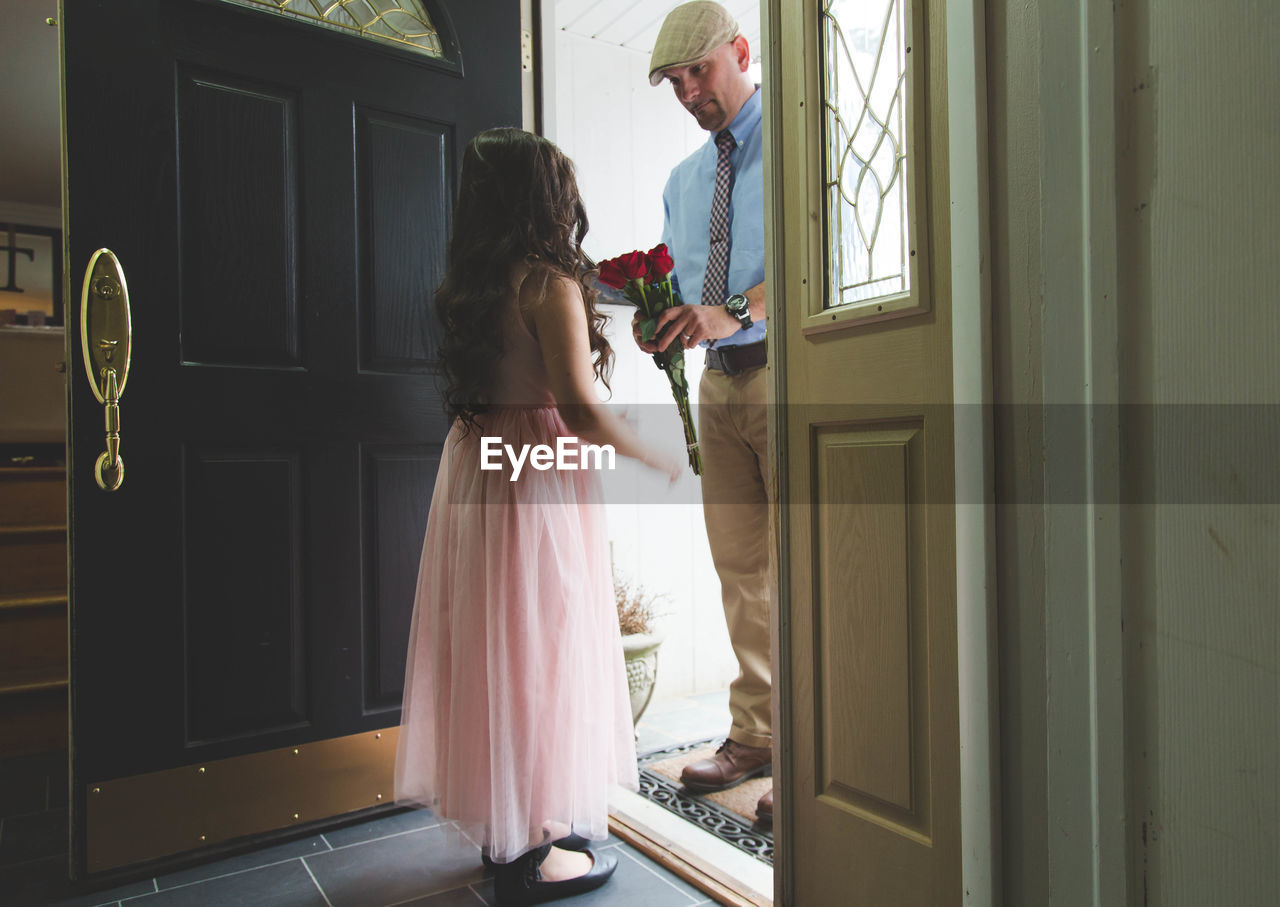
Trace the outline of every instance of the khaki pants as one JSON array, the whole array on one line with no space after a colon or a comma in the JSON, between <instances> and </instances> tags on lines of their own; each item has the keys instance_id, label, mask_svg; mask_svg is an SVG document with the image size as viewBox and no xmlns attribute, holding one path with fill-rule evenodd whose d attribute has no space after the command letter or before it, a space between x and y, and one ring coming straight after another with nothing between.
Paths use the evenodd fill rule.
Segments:
<instances>
[{"instance_id":1,"label":"khaki pants","mask_svg":"<svg viewBox=\"0 0 1280 907\"><path fill-rule=\"evenodd\" d=\"M712 556L721 584L723 606L730 640L740 667L739 677L731 684L729 702L732 721L729 737L750 747L772 745L770 627L771 575L769 512L771 482L767 447L766 368L760 367L731 377L710 368L703 372L699 390L698 427L703 463L702 489L705 521Z\"/></svg>"}]
</instances>

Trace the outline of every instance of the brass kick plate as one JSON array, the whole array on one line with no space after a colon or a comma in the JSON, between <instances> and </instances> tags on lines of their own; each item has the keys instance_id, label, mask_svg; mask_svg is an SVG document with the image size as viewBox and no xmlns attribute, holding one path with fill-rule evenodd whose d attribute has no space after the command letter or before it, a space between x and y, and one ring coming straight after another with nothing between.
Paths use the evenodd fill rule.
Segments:
<instances>
[{"instance_id":1,"label":"brass kick plate","mask_svg":"<svg viewBox=\"0 0 1280 907\"><path fill-rule=\"evenodd\" d=\"M95 873L194 850L222 842L394 802L393 780L398 727L140 775L85 785L87 872Z\"/></svg>"}]
</instances>

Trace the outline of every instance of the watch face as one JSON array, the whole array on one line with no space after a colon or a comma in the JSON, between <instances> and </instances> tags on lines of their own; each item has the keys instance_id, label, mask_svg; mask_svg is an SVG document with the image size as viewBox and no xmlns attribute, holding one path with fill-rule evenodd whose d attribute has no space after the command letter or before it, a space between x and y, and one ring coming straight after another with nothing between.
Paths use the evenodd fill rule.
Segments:
<instances>
[{"instance_id":1,"label":"watch face","mask_svg":"<svg viewBox=\"0 0 1280 907\"><path fill-rule=\"evenodd\" d=\"M736 294L729 297L726 301L726 307L730 313L736 317L747 311L748 307L748 301L744 295Z\"/></svg>"}]
</instances>

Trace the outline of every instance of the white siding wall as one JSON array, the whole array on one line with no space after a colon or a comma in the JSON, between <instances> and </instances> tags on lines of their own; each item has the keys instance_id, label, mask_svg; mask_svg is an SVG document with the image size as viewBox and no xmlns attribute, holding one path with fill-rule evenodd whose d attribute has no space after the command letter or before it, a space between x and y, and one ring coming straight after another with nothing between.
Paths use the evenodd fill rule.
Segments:
<instances>
[{"instance_id":1,"label":"white siding wall","mask_svg":"<svg viewBox=\"0 0 1280 907\"><path fill-rule=\"evenodd\" d=\"M546 133L575 161L581 190L592 226L584 246L598 260L636 249L649 249L662 240L662 189L670 170L708 137L674 99L669 87L648 85L646 54L557 31L554 49L554 102ZM725 629L718 582L709 553L695 478L689 474L670 492L634 466L620 464L615 482L642 482L659 503L610 505L609 526L616 569L621 576L639 582L649 591L662 596L660 628L665 634L655 698L724 689L738 672ZM630 339L631 307L609 307L613 322L609 338L616 354L612 398L643 431L674 447L682 443L679 420L664 376ZM690 353L688 373L695 400L702 355ZM636 501L635 491L616 496Z\"/></svg>"},{"instance_id":2,"label":"white siding wall","mask_svg":"<svg viewBox=\"0 0 1280 907\"><path fill-rule=\"evenodd\" d=\"M1007 904L1114 904L1120 900L1087 892L1091 879L1064 869L1078 847L1058 816L1089 811L1087 782L1064 799L1054 773L1091 761L1087 736L1065 742L1054 691L1069 685L1051 667L1065 663L1077 674L1092 670L1097 653L1080 644L1063 651L1045 627L1063 619L1050 606L1062 597L1046 577L1063 524L1079 520L1081 498L1056 498L1045 477L1056 453L1047 436L1060 409L1051 406L1046 363L1081 353L1051 327L1063 306L1084 308L1052 275L1063 273L1062 210L1047 194L1064 179L1051 165L1066 153L1079 172L1081 148L1064 149L1061 134L1079 135L1070 98L1083 87L1060 69L1063 20L1114 13L1116 115L1096 127L1116 130L1116 311L1120 401L1120 543L1124 652L1125 841L1128 903L1158 905L1272 905L1280 888L1280 607L1280 469L1276 468L1280 264L1275 238L1280 227L1280 135L1270 114L1280 76L1277 9L1270 0L1124 0L1120 3L1039 0L1024 4L986 3L991 197L994 368L996 388L1001 711L1002 880ZM1094 818L1110 822L1116 804L1106 803Z\"/></svg>"},{"instance_id":3,"label":"white siding wall","mask_svg":"<svg viewBox=\"0 0 1280 907\"><path fill-rule=\"evenodd\" d=\"M1147 330L1124 339L1145 364L1143 396L1154 404L1151 482L1156 506L1146 527L1147 605L1137 629L1150 656L1141 708L1149 717L1143 747L1155 757L1140 763L1153 904L1274 904L1280 885L1280 520L1276 442L1280 376L1276 355L1280 332L1280 259L1275 252L1280 220L1280 137L1273 112L1280 81L1280 18L1273 0L1149 0L1149 43L1132 51L1149 56L1151 133L1143 136L1141 171L1149 175L1145 217L1149 269Z\"/></svg>"}]
</instances>

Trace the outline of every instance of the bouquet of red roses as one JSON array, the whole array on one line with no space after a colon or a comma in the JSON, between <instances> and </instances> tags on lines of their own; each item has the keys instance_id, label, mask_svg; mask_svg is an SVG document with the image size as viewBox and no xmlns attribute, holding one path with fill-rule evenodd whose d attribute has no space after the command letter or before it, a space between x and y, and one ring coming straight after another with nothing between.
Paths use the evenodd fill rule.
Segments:
<instances>
[{"instance_id":1,"label":"bouquet of red roses","mask_svg":"<svg viewBox=\"0 0 1280 907\"><path fill-rule=\"evenodd\" d=\"M622 291L627 301L637 306L643 316L640 326L642 340L649 341L655 336L657 315L667 309L684 303L669 279L674 263L665 244L660 244L647 253L635 251L601 262L598 278L601 283ZM654 361L666 374L682 420L690 465L695 475L702 475L701 459L689 402L689 386L685 373L684 350L680 343L671 343L668 348L653 355Z\"/></svg>"}]
</instances>

